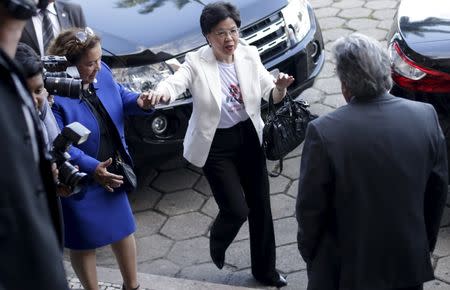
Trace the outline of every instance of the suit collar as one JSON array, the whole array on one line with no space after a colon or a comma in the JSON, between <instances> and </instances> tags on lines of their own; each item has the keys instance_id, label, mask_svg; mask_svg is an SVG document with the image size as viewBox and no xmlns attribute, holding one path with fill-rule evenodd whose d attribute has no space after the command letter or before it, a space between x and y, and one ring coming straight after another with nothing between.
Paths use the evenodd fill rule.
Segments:
<instances>
[{"instance_id":1,"label":"suit collar","mask_svg":"<svg viewBox=\"0 0 450 290\"><path fill-rule=\"evenodd\" d=\"M214 99L216 104L220 111L221 105L220 77L219 75L218 64L212 49L211 47L205 47L200 50L201 65L205 74L211 94Z\"/></svg>"},{"instance_id":2,"label":"suit collar","mask_svg":"<svg viewBox=\"0 0 450 290\"><path fill-rule=\"evenodd\" d=\"M65 8L64 3L62 3L59 1L55 1L54 4L55 11L59 21L61 29L61 31L68 28L72 27L72 26L69 20L68 13Z\"/></svg>"},{"instance_id":3,"label":"suit collar","mask_svg":"<svg viewBox=\"0 0 450 290\"><path fill-rule=\"evenodd\" d=\"M202 59L207 62L212 63L217 62L217 61L213 52L213 50L210 46L206 46L206 47L201 48L200 54Z\"/></svg>"},{"instance_id":4,"label":"suit collar","mask_svg":"<svg viewBox=\"0 0 450 290\"><path fill-rule=\"evenodd\" d=\"M354 97L351 99L349 103L351 104L370 103L376 103L386 101L395 98L394 96L387 92L385 92L376 97L371 99L365 100L358 99Z\"/></svg>"},{"instance_id":5,"label":"suit collar","mask_svg":"<svg viewBox=\"0 0 450 290\"><path fill-rule=\"evenodd\" d=\"M56 7L56 3L54 1L53 3L49 3L45 10L46 10L50 13L54 15L57 15ZM38 10L41 11L41 9Z\"/></svg>"},{"instance_id":6,"label":"suit collar","mask_svg":"<svg viewBox=\"0 0 450 290\"><path fill-rule=\"evenodd\" d=\"M255 71L257 69L253 64L250 57L242 47L243 43L240 42L234 54L236 74L239 81L239 84L243 100L245 106L248 106L248 101L253 83L258 82L258 80L251 77L256 76Z\"/></svg>"},{"instance_id":7,"label":"suit collar","mask_svg":"<svg viewBox=\"0 0 450 290\"><path fill-rule=\"evenodd\" d=\"M28 38L32 40L32 43L28 43L33 49L39 53L39 46L38 42L34 25L32 20L31 19L27 21L24 29L22 33L28 35Z\"/></svg>"}]
</instances>

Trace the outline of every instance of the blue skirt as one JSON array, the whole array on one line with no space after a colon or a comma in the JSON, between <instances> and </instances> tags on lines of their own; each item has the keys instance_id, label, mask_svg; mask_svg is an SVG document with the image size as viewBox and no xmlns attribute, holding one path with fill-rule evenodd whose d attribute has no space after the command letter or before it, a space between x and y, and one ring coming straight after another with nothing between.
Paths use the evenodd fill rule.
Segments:
<instances>
[{"instance_id":1,"label":"blue skirt","mask_svg":"<svg viewBox=\"0 0 450 290\"><path fill-rule=\"evenodd\" d=\"M61 198L64 223L64 243L66 248L77 250L85 250L98 248L119 241L133 233L137 229L126 192L122 191L109 192L99 185L95 184L87 187L86 191L66 198Z\"/></svg>"}]
</instances>

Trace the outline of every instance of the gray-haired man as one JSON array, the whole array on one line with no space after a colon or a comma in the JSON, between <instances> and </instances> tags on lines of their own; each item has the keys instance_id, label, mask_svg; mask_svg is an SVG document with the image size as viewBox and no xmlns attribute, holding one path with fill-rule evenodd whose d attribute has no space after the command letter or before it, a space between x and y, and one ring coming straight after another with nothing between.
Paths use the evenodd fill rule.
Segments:
<instances>
[{"instance_id":1,"label":"gray-haired man","mask_svg":"<svg viewBox=\"0 0 450 290\"><path fill-rule=\"evenodd\" d=\"M333 52L336 59L337 73L342 85L342 92L348 104L310 123L304 145L296 210L299 224L298 241L299 251L308 265L309 289L381 290L404 289L422 289L423 282L433 279L433 271L430 260L430 254L435 246L440 222L447 195L447 161L445 140L440 128L436 113L431 105L398 98L387 93L392 83L390 76L390 65L388 57L378 42L357 33L336 41Z\"/></svg>"}]
</instances>

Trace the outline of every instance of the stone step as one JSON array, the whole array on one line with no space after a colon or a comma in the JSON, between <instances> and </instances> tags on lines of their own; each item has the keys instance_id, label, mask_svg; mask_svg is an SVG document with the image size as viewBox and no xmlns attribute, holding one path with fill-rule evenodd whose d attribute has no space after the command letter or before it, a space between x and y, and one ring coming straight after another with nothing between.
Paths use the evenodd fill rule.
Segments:
<instances>
[{"instance_id":1,"label":"stone step","mask_svg":"<svg viewBox=\"0 0 450 290\"><path fill-rule=\"evenodd\" d=\"M274 288L252 288L219 284L208 282L162 276L144 273L138 273L138 280L140 284L140 289L144 290L235 290L276 289ZM122 280L120 272L118 269L114 269L101 267L97 267L98 278L100 287L101 290L112 290L121 289ZM70 289L82 289L70 264L65 261L64 264L68 278Z\"/></svg>"}]
</instances>

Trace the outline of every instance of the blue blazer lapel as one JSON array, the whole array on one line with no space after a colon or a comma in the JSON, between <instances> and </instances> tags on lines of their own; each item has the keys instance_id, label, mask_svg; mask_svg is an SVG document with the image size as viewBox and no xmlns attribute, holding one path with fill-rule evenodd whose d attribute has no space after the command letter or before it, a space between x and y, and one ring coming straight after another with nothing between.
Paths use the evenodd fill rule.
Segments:
<instances>
[{"instance_id":1,"label":"blue blazer lapel","mask_svg":"<svg viewBox=\"0 0 450 290\"><path fill-rule=\"evenodd\" d=\"M94 87L96 90L97 95L99 99L102 104L113 122L114 125L119 132L120 132L120 127L116 120L115 107L117 107L118 106L114 103L118 101L114 98L110 97L113 92L112 92L105 86L100 86L94 83Z\"/></svg>"}]
</instances>

